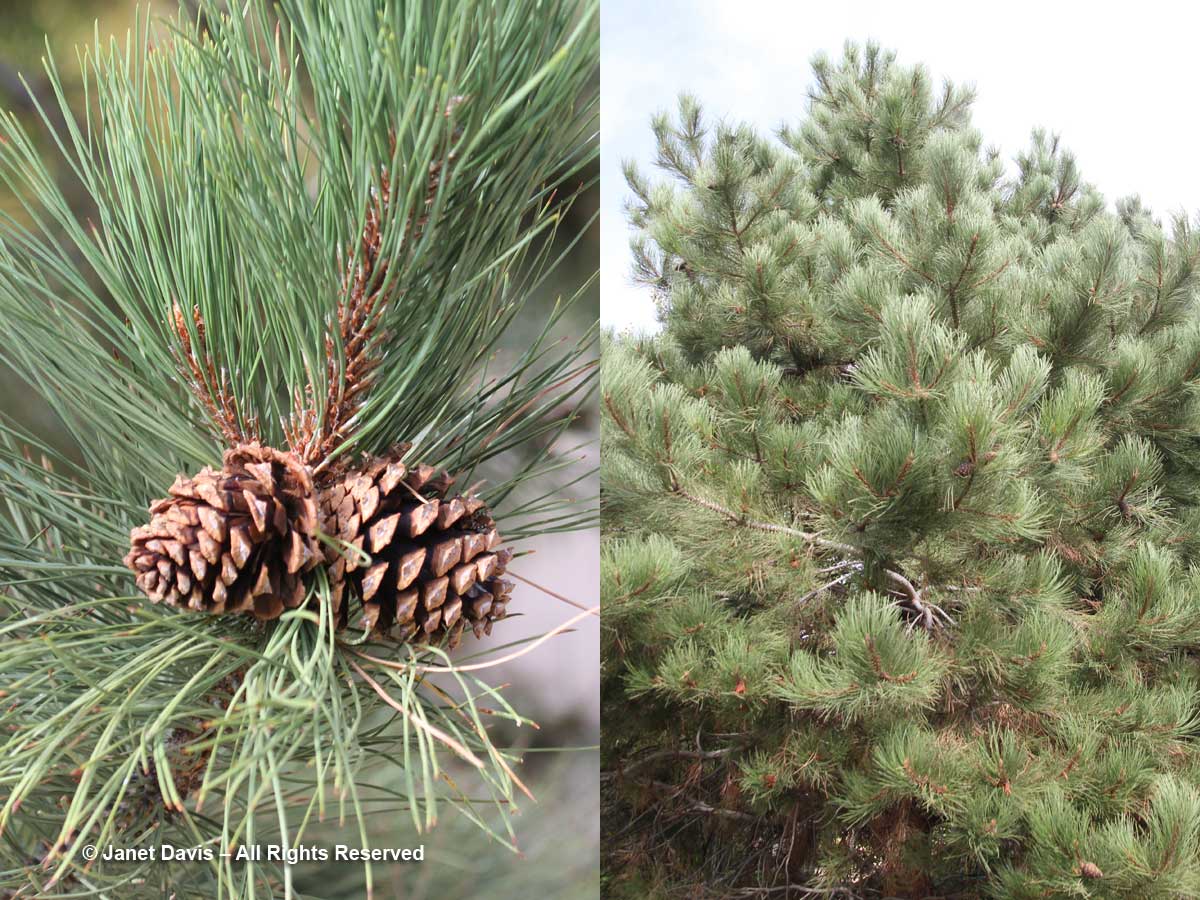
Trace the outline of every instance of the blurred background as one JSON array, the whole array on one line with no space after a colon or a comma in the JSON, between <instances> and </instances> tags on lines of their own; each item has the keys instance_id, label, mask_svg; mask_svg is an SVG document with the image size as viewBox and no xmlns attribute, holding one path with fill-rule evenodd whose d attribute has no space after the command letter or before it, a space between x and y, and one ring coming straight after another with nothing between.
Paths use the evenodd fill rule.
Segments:
<instances>
[{"instance_id":1,"label":"blurred background","mask_svg":"<svg viewBox=\"0 0 1200 900\"><path fill-rule=\"evenodd\" d=\"M516 856L448 810L433 835L415 836L407 812L393 813L391 821L377 821L373 846L426 846L425 864L376 868L375 898L448 899L486 895L493 898L583 898L599 896L599 800L598 777L599 707L599 621L591 617L531 653L487 673L490 683L510 685L503 692L510 703L541 726L504 733L509 745L528 748L520 775L539 802L524 801L514 823L521 854ZM49 109L55 100L41 62L49 46L64 78L63 87L73 106L81 105L83 94L76 48L111 35L122 41L137 13L174 17L176 3L127 0L36 0L32 2L0 2L0 106L21 116L50 159L54 158L52 138L37 116L35 102ZM563 265L541 289L522 325L509 331L507 349L527 347L558 297L571 295L596 271L599 254L598 189L574 183L559 186L579 195L557 237L563 248L583 232ZM598 604L598 529L541 538L523 545L534 552L513 562L518 575L588 607ZM514 619L469 652L546 633L577 613L571 606L519 581L511 607ZM68 454L73 453L67 435L11 370L0 369L0 411ZM307 897L361 897L361 869L351 864L298 867L296 887ZM583 459L575 473L598 464L598 420L589 412L560 443ZM600 305L596 282L562 327L563 337L575 339L595 323ZM81 219L89 215L89 201L63 171L59 181ZM598 476L568 488L582 505L596 502ZM0 188L0 214L21 215L13 197Z\"/></svg>"}]
</instances>

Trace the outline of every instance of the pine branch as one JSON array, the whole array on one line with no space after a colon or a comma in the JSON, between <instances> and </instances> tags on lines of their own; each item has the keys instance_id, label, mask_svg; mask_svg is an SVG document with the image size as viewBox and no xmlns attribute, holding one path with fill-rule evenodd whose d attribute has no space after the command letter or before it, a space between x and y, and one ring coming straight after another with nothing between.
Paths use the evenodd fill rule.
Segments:
<instances>
[{"instance_id":1,"label":"pine branch","mask_svg":"<svg viewBox=\"0 0 1200 900\"><path fill-rule=\"evenodd\" d=\"M347 263L338 262L344 272L334 318L324 340L326 363L325 379L326 393L319 414L315 406L315 390L311 382L303 392L297 392L288 439L293 449L307 465L322 463L343 438L343 434L373 383L373 375L379 364L379 343L387 337L380 324L395 289L387 290L389 260L382 255L382 225L391 203L389 179L385 169L368 209L357 253L351 247L346 250Z\"/></svg>"},{"instance_id":2,"label":"pine branch","mask_svg":"<svg viewBox=\"0 0 1200 900\"><path fill-rule=\"evenodd\" d=\"M192 308L192 330L188 328L187 318L177 301L173 306L172 315L173 328L179 342L177 356L181 376L229 447L259 439L258 420L252 417L243 428L237 404L225 369L218 371L208 347L205 324L198 305ZM193 329L196 337L192 340Z\"/></svg>"},{"instance_id":3,"label":"pine branch","mask_svg":"<svg viewBox=\"0 0 1200 900\"><path fill-rule=\"evenodd\" d=\"M636 779L630 779L630 783L644 787L649 787L670 793L670 800L679 800L686 804L687 811L700 813L706 815L727 818L739 821L755 823L759 821L759 817L738 811L714 806L697 798L686 796L683 792L683 788L653 779L640 780Z\"/></svg>"},{"instance_id":4,"label":"pine branch","mask_svg":"<svg viewBox=\"0 0 1200 900\"><path fill-rule=\"evenodd\" d=\"M839 576L831 581L816 588L810 591L801 597L796 601L797 605L801 605L841 584L850 580L861 568L861 564L857 563L851 563L855 568L851 571Z\"/></svg>"},{"instance_id":5,"label":"pine branch","mask_svg":"<svg viewBox=\"0 0 1200 900\"><path fill-rule=\"evenodd\" d=\"M373 190L356 252L353 246L338 252L338 266L343 272L334 318L324 339L326 394L318 412L313 384L296 393L287 439L299 457L318 471L324 467L331 453L349 438L349 429L375 382L375 374L382 361L382 348L389 335L381 323L391 308L403 295L402 287L389 278L392 262L385 254L385 223L391 221L392 191L388 170L383 166L378 187ZM422 207L411 216L405 241L415 243L423 232L449 166L455 161L456 153L451 152L445 161L436 160L430 164ZM466 98L458 95L450 100L442 114L449 119Z\"/></svg>"},{"instance_id":6,"label":"pine branch","mask_svg":"<svg viewBox=\"0 0 1200 900\"><path fill-rule=\"evenodd\" d=\"M739 526L770 533L783 534L796 537L814 546L856 556L859 552L853 546L821 537L817 534L773 523L752 520L712 501L691 494L675 483L672 492L695 504L721 515ZM954 624L954 620L940 607L928 601L912 582L899 572L888 569L883 573L902 589L905 597L919 614L926 629L932 629L938 616L947 624ZM845 580L840 578L817 591L805 596L802 601ZM841 562L862 567L861 558Z\"/></svg>"},{"instance_id":7,"label":"pine branch","mask_svg":"<svg viewBox=\"0 0 1200 900\"><path fill-rule=\"evenodd\" d=\"M671 749L654 752L638 758L617 771L604 773L601 774L608 777L625 777L631 772L658 761L666 759L681 759L702 760L719 759L732 753L738 748L729 747L710 751L695 750L697 751Z\"/></svg>"},{"instance_id":8,"label":"pine branch","mask_svg":"<svg viewBox=\"0 0 1200 900\"><path fill-rule=\"evenodd\" d=\"M821 537L813 533L778 524L752 520L721 505L688 492L677 483L670 490L688 501L722 515L734 523L751 529L794 536L820 547L847 553L857 553L856 549L850 545L832 541Z\"/></svg>"}]
</instances>

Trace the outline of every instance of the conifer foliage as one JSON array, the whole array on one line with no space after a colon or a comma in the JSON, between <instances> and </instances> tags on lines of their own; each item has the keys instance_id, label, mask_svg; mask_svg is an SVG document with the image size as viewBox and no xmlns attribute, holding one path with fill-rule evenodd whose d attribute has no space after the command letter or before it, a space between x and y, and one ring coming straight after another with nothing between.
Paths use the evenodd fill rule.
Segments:
<instances>
[{"instance_id":1,"label":"conifer foliage","mask_svg":"<svg viewBox=\"0 0 1200 900\"><path fill-rule=\"evenodd\" d=\"M1008 168L970 125L971 91L932 80L875 46L849 47L839 61L817 58L805 118L770 140L745 127L708 124L694 98L654 121L661 181L628 166L636 273L652 293L664 328L654 337L608 337L602 366L605 773L609 872L708 887L713 894L793 884L846 896L1041 898L1175 898L1200 896L1200 233L1181 216L1164 228L1133 198L1108 208L1055 136L1039 131Z\"/></svg>"},{"instance_id":2,"label":"conifer foliage","mask_svg":"<svg viewBox=\"0 0 1200 900\"><path fill-rule=\"evenodd\" d=\"M511 583L500 579L522 538L585 526L593 514L558 486L581 475L559 444L589 393L595 330L564 338L564 318L587 293L587 278L530 329L530 303L578 236L556 233L595 156L597 5L573 0L201 2L169 22L140 22L124 42L100 40L81 51L87 103L72 110L53 61L46 68L59 108L40 110L53 147L92 211L81 221L51 173L55 167L12 114L0 115L0 176L16 203L0 220L0 360L32 389L68 437L55 447L4 418L0 435L0 896L296 896L292 862L265 849L344 843L368 850L380 839L412 845L442 817L461 815L492 837L496 853L517 849L510 815L520 802L519 757L488 732L492 723L529 724L487 680L494 646L465 668L446 653L465 628L485 635L505 612ZM370 862L336 881L345 896L370 896L379 879ZM201 856L95 859L88 848L151 851L165 843ZM523 329L519 349L505 335L515 323Z\"/></svg>"}]
</instances>

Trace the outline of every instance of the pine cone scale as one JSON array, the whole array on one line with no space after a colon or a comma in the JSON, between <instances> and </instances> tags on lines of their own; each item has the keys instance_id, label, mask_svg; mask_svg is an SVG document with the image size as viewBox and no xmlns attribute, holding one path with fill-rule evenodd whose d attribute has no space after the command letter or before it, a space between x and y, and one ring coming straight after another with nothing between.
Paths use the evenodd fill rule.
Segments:
<instances>
[{"instance_id":1,"label":"pine cone scale","mask_svg":"<svg viewBox=\"0 0 1200 900\"><path fill-rule=\"evenodd\" d=\"M421 583L420 591L422 604L428 609L439 608L445 603L449 588L449 578L445 576Z\"/></svg>"},{"instance_id":2,"label":"pine cone scale","mask_svg":"<svg viewBox=\"0 0 1200 900\"><path fill-rule=\"evenodd\" d=\"M462 553L462 545L461 540L451 537L433 546L431 560L431 572L436 577L445 576L453 567L461 561Z\"/></svg>"},{"instance_id":3,"label":"pine cone scale","mask_svg":"<svg viewBox=\"0 0 1200 900\"><path fill-rule=\"evenodd\" d=\"M224 541L226 536L225 519L214 507L205 505L196 508L197 517L204 532L214 543Z\"/></svg>"},{"instance_id":4,"label":"pine cone scale","mask_svg":"<svg viewBox=\"0 0 1200 900\"><path fill-rule=\"evenodd\" d=\"M381 496L378 488L373 485L369 485L360 495L356 495L355 498L357 500L360 520L364 521L373 517L378 508Z\"/></svg>"},{"instance_id":5,"label":"pine cone scale","mask_svg":"<svg viewBox=\"0 0 1200 900\"><path fill-rule=\"evenodd\" d=\"M367 602L374 597L382 585L391 563L387 561L372 566L362 578L361 585L362 599Z\"/></svg>"},{"instance_id":6,"label":"pine cone scale","mask_svg":"<svg viewBox=\"0 0 1200 900\"><path fill-rule=\"evenodd\" d=\"M476 562L477 573L479 582L487 582L497 570L499 565L497 555L488 553L481 556Z\"/></svg>"},{"instance_id":7,"label":"pine cone scale","mask_svg":"<svg viewBox=\"0 0 1200 900\"><path fill-rule=\"evenodd\" d=\"M412 621L418 609L418 592L415 588L397 594L394 612L396 619L401 623L408 623Z\"/></svg>"},{"instance_id":8,"label":"pine cone scale","mask_svg":"<svg viewBox=\"0 0 1200 900\"><path fill-rule=\"evenodd\" d=\"M447 600L441 608L442 612L442 620L445 627L450 629L461 619L462 603L461 597L455 596Z\"/></svg>"},{"instance_id":9,"label":"pine cone scale","mask_svg":"<svg viewBox=\"0 0 1200 900\"><path fill-rule=\"evenodd\" d=\"M449 578L451 587L456 594L463 595L474 583L478 574L477 568L469 563L461 563L451 570Z\"/></svg>"},{"instance_id":10,"label":"pine cone scale","mask_svg":"<svg viewBox=\"0 0 1200 900\"><path fill-rule=\"evenodd\" d=\"M298 532L292 531L291 544L286 560L288 574L297 574L309 567L315 558L315 554L311 547L305 542Z\"/></svg>"},{"instance_id":11,"label":"pine cone scale","mask_svg":"<svg viewBox=\"0 0 1200 900\"><path fill-rule=\"evenodd\" d=\"M369 532L369 546L372 553L377 552L392 542L401 516L400 512L380 520L372 525Z\"/></svg>"},{"instance_id":12,"label":"pine cone scale","mask_svg":"<svg viewBox=\"0 0 1200 900\"><path fill-rule=\"evenodd\" d=\"M456 497L446 502L441 504L439 510L436 524L438 528L443 529L448 528L460 519L466 514L466 505L462 498Z\"/></svg>"},{"instance_id":13,"label":"pine cone scale","mask_svg":"<svg viewBox=\"0 0 1200 900\"><path fill-rule=\"evenodd\" d=\"M396 566L396 590L404 590L410 587L417 578L421 571L427 554L426 548L409 546L403 547Z\"/></svg>"},{"instance_id":14,"label":"pine cone scale","mask_svg":"<svg viewBox=\"0 0 1200 900\"><path fill-rule=\"evenodd\" d=\"M427 503L418 504L402 514L400 523L403 531L407 537L415 538L425 533L438 519L440 503L435 500Z\"/></svg>"},{"instance_id":15,"label":"pine cone scale","mask_svg":"<svg viewBox=\"0 0 1200 900\"><path fill-rule=\"evenodd\" d=\"M239 569L245 566L248 561L252 551L251 540L248 529L244 526L240 525L234 527L230 532L230 555L235 566Z\"/></svg>"}]
</instances>

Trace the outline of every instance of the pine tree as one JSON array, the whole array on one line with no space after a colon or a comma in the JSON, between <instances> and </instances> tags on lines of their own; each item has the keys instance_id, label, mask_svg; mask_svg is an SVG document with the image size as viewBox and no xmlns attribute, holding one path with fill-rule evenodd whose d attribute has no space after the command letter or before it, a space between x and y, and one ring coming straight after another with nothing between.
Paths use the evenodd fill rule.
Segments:
<instances>
[{"instance_id":1,"label":"pine tree","mask_svg":"<svg viewBox=\"0 0 1200 900\"><path fill-rule=\"evenodd\" d=\"M561 489L563 471L582 477L556 442L577 418L590 389L596 331L564 338L588 297L588 282L536 324L515 354L505 333L530 327L531 303L577 236L557 232L595 157L597 6L572 0L254 3L206 3L168 23L140 22L124 42L100 40L81 51L86 103L74 110L53 61L46 66L56 105L39 109L46 134L37 142L13 114L0 115L0 177L21 208L0 221L0 358L60 424L68 444L57 448L7 419L0 423L0 888L3 896L295 896L292 865L221 856L242 846L303 846L341 822L343 839L369 847L407 827L412 847L448 812L499 845L514 849L519 756L493 729L529 723L488 680L489 645L466 667L447 653L464 631L491 632L514 586L500 577L524 538L585 526L593 513ZM170 846L208 850L202 861L94 860L88 848ZM328 890L359 897L379 884L378 867L340 868ZM66 191L86 194L92 213L78 220Z\"/></svg>"},{"instance_id":2,"label":"pine tree","mask_svg":"<svg viewBox=\"0 0 1200 900\"><path fill-rule=\"evenodd\" d=\"M797 886L791 895L999 898L1178 898L1200 896L1200 237L1184 216L1162 226L1134 197L1109 208L1055 136L1038 130L1010 168L970 125L971 92L900 64L879 46L848 46L841 60L816 59L805 119L770 140L748 127L708 124L693 97L653 122L661 181L627 165L636 275L651 291L663 326L659 335L607 337L602 361L605 830L611 883L651 883L703 885L716 897L744 888Z\"/></svg>"}]
</instances>

